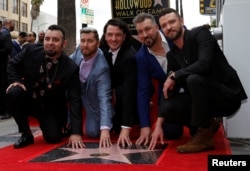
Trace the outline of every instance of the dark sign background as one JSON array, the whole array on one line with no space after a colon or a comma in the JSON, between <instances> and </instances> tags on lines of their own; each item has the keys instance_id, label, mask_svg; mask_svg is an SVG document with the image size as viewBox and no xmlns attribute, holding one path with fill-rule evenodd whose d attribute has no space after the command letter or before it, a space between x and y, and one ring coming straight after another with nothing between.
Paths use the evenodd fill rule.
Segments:
<instances>
[{"instance_id":1,"label":"dark sign background","mask_svg":"<svg viewBox=\"0 0 250 171\"><path fill-rule=\"evenodd\" d=\"M205 15L215 15L216 13L216 0L200 0L200 14Z\"/></svg>"},{"instance_id":2,"label":"dark sign background","mask_svg":"<svg viewBox=\"0 0 250 171\"><path fill-rule=\"evenodd\" d=\"M120 18L125 21L128 25L129 29L131 30L132 34L137 34L134 26L132 22L133 18L138 14L144 12L149 13L153 15L157 18L159 13L164 9L170 6L169 4L169 0L111 0L111 4L112 16L114 18Z\"/></svg>"}]
</instances>

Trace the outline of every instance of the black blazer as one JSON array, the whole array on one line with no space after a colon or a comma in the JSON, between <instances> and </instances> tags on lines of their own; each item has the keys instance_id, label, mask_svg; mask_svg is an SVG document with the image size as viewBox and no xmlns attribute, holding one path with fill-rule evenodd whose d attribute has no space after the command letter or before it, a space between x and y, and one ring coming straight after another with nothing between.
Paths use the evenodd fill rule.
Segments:
<instances>
[{"instance_id":1,"label":"black blazer","mask_svg":"<svg viewBox=\"0 0 250 171\"><path fill-rule=\"evenodd\" d=\"M185 30L184 35L184 47L180 50L175 45L167 55L168 63L168 71L175 71L175 75L177 83L181 83L184 82L187 76L194 73L203 75L210 79L220 83L222 90L224 95L232 99L237 101L247 99L247 96L242 85L237 73L234 69L228 62L224 54L218 44L217 41L208 29L202 26L189 30Z\"/></svg>"},{"instance_id":2,"label":"black blazer","mask_svg":"<svg viewBox=\"0 0 250 171\"><path fill-rule=\"evenodd\" d=\"M137 117L137 107L136 103L137 85L137 70L136 61L135 54L136 56L136 51L132 46L128 46L124 47L122 46L117 55L116 61L115 62L113 66L112 61L111 59L110 61L110 55L108 54L108 50L103 49L105 57L107 60L110 67L111 73L111 85L113 90L115 90L116 100L117 100L121 99L122 107L119 111L123 112L122 113L122 125L125 126L131 126L133 118Z\"/></svg>"},{"instance_id":3,"label":"black blazer","mask_svg":"<svg viewBox=\"0 0 250 171\"><path fill-rule=\"evenodd\" d=\"M46 91L45 96L46 105L55 110L62 113L66 114L68 110L66 107L68 103L70 107L70 115L72 126L72 134L82 134L82 112L81 93L79 77L79 68L67 55L63 53L58 59L59 60L58 67L53 84L51 89ZM41 65L45 57L43 46L33 44L29 45L13 58L10 61L7 68L8 76L9 83L20 82L24 84L27 88L27 92L31 92L38 78Z\"/></svg>"}]
</instances>

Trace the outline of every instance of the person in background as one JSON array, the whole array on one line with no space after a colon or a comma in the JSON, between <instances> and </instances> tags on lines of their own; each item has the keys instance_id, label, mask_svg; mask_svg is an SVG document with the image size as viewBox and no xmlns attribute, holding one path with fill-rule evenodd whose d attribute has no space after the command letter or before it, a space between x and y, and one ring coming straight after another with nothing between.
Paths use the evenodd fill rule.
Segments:
<instances>
[{"instance_id":1,"label":"person in background","mask_svg":"<svg viewBox=\"0 0 250 171\"><path fill-rule=\"evenodd\" d=\"M42 45L43 45L45 33L42 29L40 32L39 30L38 37L38 41L35 43Z\"/></svg>"},{"instance_id":2,"label":"person in background","mask_svg":"<svg viewBox=\"0 0 250 171\"><path fill-rule=\"evenodd\" d=\"M111 85L113 93L113 103L115 111L115 114L113 118L113 130L117 133L119 133L118 144L123 146L128 145L132 145L130 137L130 131L134 121L137 116L136 93L137 84L137 80L136 57L135 59L136 50L132 47L131 42L131 35L126 23L120 19L114 18L109 20L105 25L103 30L103 34L100 47L103 51L110 68L111 74Z\"/></svg>"},{"instance_id":3,"label":"person in background","mask_svg":"<svg viewBox=\"0 0 250 171\"><path fill-rule=\"evenodd\" d=\"M82 141L82 111L81 92L79 76L79 67L65 54L63 50L66 46L65 30L61 26L55 25L50 25L45 33L44 46L33 44L29 45L9 61L7 69L8 75L9 85L6 91L10 105L10 110L18 126L19 131L21 135L20 139L14 144L14 148L22 148L34 143L34 138L30 129L28 118L28 114L33 114L38 119L40 127L42 131L44 140L49 143L57 143L61 141L63 137L63 130L67 122L68 110L70 111L70 115L72 128L68 143L73 148L81 148L85 146Z\"/></svg>"},{"instance_id":4,"label":"person in background","mask_svg":"<svg viewBox=\"0 0 250 171\"><path fill-rule=\"evenodd\" d=\"M26 42L27 33L25 32L20 32L17 38L17 39L12 41L13 45L11 56L12 59L15 55L16 55L21 52L23 44Z\"/></svg>"},{"instance_id":5,"label":"person in background","mask_svg":"<svg viewBox=\"0 0 250 171\"><path fill-rule=\"evenodd\" d=\"M167 8L159 14L159 22L164 35L174 43L173 47L167 55L168 63L168 77L165 82L163 87L164 99L160 106L160 110L155 129L152 134L152 138L148 149L154 149L158 139L163 143L162 124L164 120L171 123L176 123L189 124L197 128L193 137L186 144L177 146L177 152L182 153L194 153L212 149L214 148L213 135L216 131L213 127L212 121L214 117L226 117L235 113L241 107L241 101L247 99L247 96L236 71L229 64L225 56L219 46L217 41L208 29L203 26L194 28L190 30L183 28L184 23L177 11L171 8ZM183 93L178 93L179 87L184 89Z\"/></svg>"},{"instance_id":6,"label":"person in background","mask_svg":"<svg viewBox=\"0 0 250 171\"><path fill-rule=\"evenodd\" d=\"M82 91L82 99L85 110L86 118L84 121L84 134L88 137L95 138L100 137L99 147L109 147L112 145L110 137L110 130L112 127L112 118L113 112L111 100L111 89L110 70L107 62L102 52L99 48L99 36L97 30L93 28L89 27L83 27L80 32L80 44L76 51L69 57L74 61L80 66L80 79Z\"/></svg>"},{"instance_id":7,"label":"person in background","mask_svg":"<svg viewBox=\"0 0 250 171\"><path fill-rule=\"evenodd\" d=\"M148 145L150 141L151 135L158 113L158 107L160 100L163 95L162 88L165 81L167 77L167 60L166 55L170 48L169 46L172 45L172 42L168 42L159 28L153 15L146 13L140 13L133 19L133 23L138 33L138 37L142 43L141 47L138 51L136 55L137 63L137 73L138 77L137 90L137 100L139 117L141 130L140 132L140 136L136 142L136 144L141 145L141 144ZM164 123L164 137L168 139L176 139L182 136L183 130L183 126L178 124ZM155 93L156 98L153 105L151 100L153 96ZM152 110L153 108L157 108L156 110ZM153 121L152 118L156 118Z\"/></svg>"},{"instance_id":8,"label":"person in background","mask_svg":"<svg viewBox=\"0 0 250 171\"><path fill-rule=\"evenodd\" d=\"M34 31L30 31L29 33L28 31L28 37L27 35L26 41L23 45L23 49L24 47L25 49L26 45L31 44L35 44L36 38L36 33Z\"/></svg>"},{"instance_id":9,"label":"person in background","mask_svg":"<svg viewBox=\"0 0 250 171\"><path fill-rule=\"evenodd\" d=\"M14 30L15 26L14 20L7 18L6 17L3 21L3 26L0 33L0 117L2 120L11 118L11 115L9 111L8 110L8 104L6 98L6 92L5 92L8 85L7 72L7 64L11 56L12 46L13 46L12 43L10 32Z\"/></svg>"}]
</instances>

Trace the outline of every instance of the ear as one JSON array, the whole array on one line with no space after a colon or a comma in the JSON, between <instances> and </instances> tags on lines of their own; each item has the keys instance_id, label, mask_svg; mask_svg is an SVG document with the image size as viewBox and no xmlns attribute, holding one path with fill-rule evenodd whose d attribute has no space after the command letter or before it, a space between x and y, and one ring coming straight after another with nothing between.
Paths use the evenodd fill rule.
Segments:
<instances>
[{"instance_id":1,"label":"ear","mask_svg":"<svg viewBox=\"0 0 250 171\"><path fill-rule=\"evenodd\" d=\"M66 47L68 43L67 40L64 40L63 43L63 48L67 48Z\"/></svg>"}]
</instances>

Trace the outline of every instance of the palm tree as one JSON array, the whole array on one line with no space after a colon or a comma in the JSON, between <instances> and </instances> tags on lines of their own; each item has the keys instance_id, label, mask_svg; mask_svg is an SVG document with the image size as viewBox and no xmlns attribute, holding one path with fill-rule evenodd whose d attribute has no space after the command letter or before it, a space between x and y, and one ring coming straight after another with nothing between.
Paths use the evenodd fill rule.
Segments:
<instances>
[{"instance_id":1,"label":"palm tree","mask_svg":"<svg viewBox=\"0 0 250 171\"><path fill-rule=\"evenodd\" d=\"M75 50L76 46L76 18L75 5L75 1L71 0L57 0L58 12L57 10L58 21L58 25L60 25L64 27L66 31L66 38L68 42L68 44L65 49L66 54L69 55Z\"/></svg>"},{"instance_id":2,"label":"palm tree","mask_svg":"<svg viewBox=\"0 0 250 171\"><path fill-rule=\"evenodd\" d=\"M30 12L32 20L31 21L31 29L32 31L33 24L33 20L34 20L39 16L40 12L40 7L44 1L45 0L31 0L31 4L32 6L31 7L31 11Z\"/></svg>"}]
</instances>

